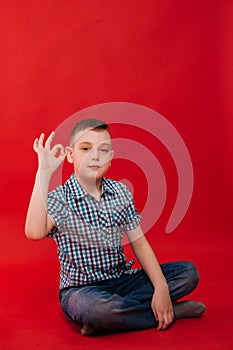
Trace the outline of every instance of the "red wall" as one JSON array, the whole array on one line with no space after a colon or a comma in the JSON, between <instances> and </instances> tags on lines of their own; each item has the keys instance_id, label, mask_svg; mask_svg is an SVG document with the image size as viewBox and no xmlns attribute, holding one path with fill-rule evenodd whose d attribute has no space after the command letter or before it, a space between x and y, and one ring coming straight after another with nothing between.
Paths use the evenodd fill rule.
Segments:
<instances>
[{"instance_id":1,"label":"red wall","mask_svg":"<svg viewBox=\"0 0 233 350\"><path fill-rule=\"evenodd\" d=\"M33 139L42 131L47 133L56 128L63 120L83 108L100 103L116 101L130 102L150 107L165 116L179 132L188 147L194 167L194 193L188 213L177 230L177 237L184 238L185 230L201 232L201 239L209 240L213 234L223 240L232 233L231 202L233 191L232 178L233 174L232 155L232 80L233 4L231 0L217 1L128 0L124 1L102 0L16 1L11 0L0 3L1 53L0 57L1 81L0 89L1 113L1 192L2 258L17 260L19 248L27 250L30 244L24 242L23 223L36 169L36 157L32 150ZM167 207L157 225L159 232L163 231L173 204L177 186L172 163L160 144L151 149L164 165L169 187ZM142 191L135 194L138 207L144 195ZM144 142L137 134L137 142ZM125 138L130 130L125 129ZM110 174L114 177L114 167ZM8 228L14 228L7 233Z\"/></svg>"}]
</instances>

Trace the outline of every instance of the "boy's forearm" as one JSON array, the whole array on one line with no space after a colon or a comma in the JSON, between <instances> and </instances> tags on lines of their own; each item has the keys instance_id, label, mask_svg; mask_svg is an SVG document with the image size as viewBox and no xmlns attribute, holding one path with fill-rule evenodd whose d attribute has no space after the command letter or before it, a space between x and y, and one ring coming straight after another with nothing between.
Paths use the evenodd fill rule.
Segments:
<instances>
[{"instance_id":1,"label":"boy's forearm","mask_svg":"<svg viewBox=\"0 0 233 350\"><path fill-rule=\"evenodd\" d=\"M132 248L137 258L143 269L146 273L150 279L155 289L156 288L160 288L164 287L167 288L167 285L166 280L163 274L159 263L150 245L144 236L138 239L138 240L131 243Z\"/></svg>"},{"instance_id":2,"label":"boy's forearm","mask_svg":"<svg viewBox=\"0 0 233 350\"><path fill-rule=\"evenodd\" d=\"M169 292L169 288L158 261L150 245L144 236L143 236L135 241L131 243L133 250L144 270L146 272L154 287L154 291L153 296L151 301L151 305L155 318L158 323L157 329L159 330L167 328L174 318L172 304Z\"/></svg>"},{"instance_id":3,"label":"boy's forearm","mask_svg":"<svg viewBox=\"0 0 233 350\"><path fill-rule=\"evenodd\" d=\"M52 221L49 218L47 212L47 203L49 183L51 178L50 174L42 171L38 171L36 175L35 182L28 209L26 220L25 229L25 233L28 238L33 239L42 239L49 232L53 225Z\"/></svg>"}]
</instances>

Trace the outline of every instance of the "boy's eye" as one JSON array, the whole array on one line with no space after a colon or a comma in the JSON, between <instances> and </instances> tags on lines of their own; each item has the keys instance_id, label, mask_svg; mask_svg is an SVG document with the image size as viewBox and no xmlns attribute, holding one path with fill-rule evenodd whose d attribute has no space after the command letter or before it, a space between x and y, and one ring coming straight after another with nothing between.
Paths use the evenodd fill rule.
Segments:
<instances>
[{"instance_id":1,"label":"boy's eye","mask_svg":"<svg viewBox=\"0 0 233 350\"><path fill-rule=\"evenodd\" d=\"M101 152L105 153L109 152L109 149L103 148L101 148Z\"/></svg>"},{"instance_id":2,"label":"boy's eye","mask_svg":"<svg viewBox=\"0 0 233 350\"><path fill-rule=\"evenodd\" d=\"M86 152L90 150L90 148L88 147L81 147L81 150Z\"/></svg>"}]
</instances>

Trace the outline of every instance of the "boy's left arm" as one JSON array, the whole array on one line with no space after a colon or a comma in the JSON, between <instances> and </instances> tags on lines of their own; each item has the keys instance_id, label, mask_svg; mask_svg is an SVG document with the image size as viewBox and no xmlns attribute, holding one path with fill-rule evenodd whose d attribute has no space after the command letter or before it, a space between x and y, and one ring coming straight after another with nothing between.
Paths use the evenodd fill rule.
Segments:
<instances>
[{"instance_id":1,"label":"boy's left arm","mask_svg":"<svg viewBox=\"0 0 233 350\"><path fill-rule=\"evenodd\" d=\"M135 229L127 232L128 237L132 248L139 262L144 270L148 276L154 287L154 292L151 304L152 309L154 313L156 319L159 323L157 329L160 330L166 329L172 322L174 318L172 303L170 298L169 289L167 283L157 259L149 243L143 234L140 225Z\"/></svg>"}]
</instances>

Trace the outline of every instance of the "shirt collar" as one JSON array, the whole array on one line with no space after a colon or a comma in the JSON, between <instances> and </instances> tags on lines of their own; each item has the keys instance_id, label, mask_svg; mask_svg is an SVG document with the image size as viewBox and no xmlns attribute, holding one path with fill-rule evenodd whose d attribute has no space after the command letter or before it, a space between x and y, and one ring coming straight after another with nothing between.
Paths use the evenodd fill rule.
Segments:
<instances>
[{"instance_id":1,"label":"shirt collar","mask_svg":"<svg viewBox=\"0 0 233 350\"><path fill-rule=\"evenodd\" d=\"M113 187L110 180L106 178L103 178L102 183L101 194L105 193L103 192L109 192L107 193L114 194L116 191L114 187Z\"/></svg>"},{"instance_id":2,"label":"shirt collar","mask_svg":"<svg viewBox=\"0 0 233 350\"><path fill-rule=\"evenodd\" d=\"M75 173L73 173L70 178L66 182L72 194L72 196L78 199L80 199L88 195L87 190L86 192L79 183L76 178ZM111 193L109 194L114 194L116 191L112 185L111 184L110 180L106 178L103 178L102 183L101 191L101 195L106 192Z\"/></svg>"},{"instance_id":3,"label":"shirt collar","mask_svg":"<svg viewBox=\"0 0 233 350\"><path fill-rule=\"evenodd\" d=\"M73 173L70 178L66 182L73 197L80 199L81 198L85 197L87 194L87 192L83 189L79 183L76 178L75 173Z\"/></svg>"}]
</instances>

